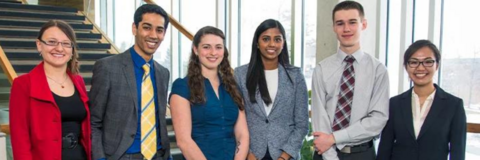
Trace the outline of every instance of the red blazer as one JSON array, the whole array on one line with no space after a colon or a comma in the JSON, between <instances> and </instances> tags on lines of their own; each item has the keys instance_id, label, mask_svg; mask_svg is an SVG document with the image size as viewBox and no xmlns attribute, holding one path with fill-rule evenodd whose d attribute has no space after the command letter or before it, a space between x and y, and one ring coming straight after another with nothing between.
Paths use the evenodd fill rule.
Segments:
<instances>
[{"instance_id":1,"label":"red blazer","mask_svg":"<svg viewBox=\"0 0 480 160\"><path fill-rule=\"evenodd\" d=\"M48 85L47 80L42 62L27 74L20 76L14 80L11 90L9 107L11 138L14 159L19 160L61 160L62 138L61 114ZM91 140L90 113L88 105L88 98L84 82L82 76L69 74L70 77L75 87L78 91L86 109L87 115L85 119L82 123L82 128L81 143L85 149L89 160L91 159Z\"/></svg>"}]
</instances>

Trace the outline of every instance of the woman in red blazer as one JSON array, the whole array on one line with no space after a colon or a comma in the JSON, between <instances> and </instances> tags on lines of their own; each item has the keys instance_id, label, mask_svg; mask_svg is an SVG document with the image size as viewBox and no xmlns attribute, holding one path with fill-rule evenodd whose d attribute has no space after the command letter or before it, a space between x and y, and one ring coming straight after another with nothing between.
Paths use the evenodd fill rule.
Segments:
<instances>
[{"instance_id":1,"label":"woman in red blazer","mask_svg":"<svg viewBox=\"0 0 480 160\"><path fill-rule=\"evenodd\" d=\"M90 115L88 105L88 98L84 82L82 77L78 75L78 54L76 51L76 40L74 31L66 22L58 20L50 20L40 30L39 35L36 41L37 49L44 60L27 74L25 74L15 79L12 86L9 106L10 112L11 141L13 149L13 155L15 160L54 160L58 159L79 160L91 160Z\"/></svg>"}]
</instances>

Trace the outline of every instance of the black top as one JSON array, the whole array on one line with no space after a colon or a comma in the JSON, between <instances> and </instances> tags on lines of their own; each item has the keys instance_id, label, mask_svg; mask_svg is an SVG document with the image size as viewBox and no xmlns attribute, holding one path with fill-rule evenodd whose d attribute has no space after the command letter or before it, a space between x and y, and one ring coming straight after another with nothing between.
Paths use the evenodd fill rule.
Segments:
<instances>
[{"instance_id":1,"label":"black top","mask_svg":"<svg viewBox=\"0 0 480 160\"><path fill-rule=\"evenodd\" d=\"M73 134L78 143L75 147L67 148L62 148L62 160L85 160L87 159L85 150L81 143L80 136L82 132L81 126L82 122L86 117L87 113L82 101L76 88L73 95L69 97L62 97L52 92L55 100L59 108L61 114L62 122L62 137L64 137L68 134Z\"/></svg>"}]
</instances>

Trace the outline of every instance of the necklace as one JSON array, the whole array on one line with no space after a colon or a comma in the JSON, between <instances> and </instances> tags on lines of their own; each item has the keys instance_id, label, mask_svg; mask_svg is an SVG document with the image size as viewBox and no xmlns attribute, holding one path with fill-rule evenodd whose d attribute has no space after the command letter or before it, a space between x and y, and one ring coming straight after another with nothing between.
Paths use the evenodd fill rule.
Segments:
<instances>
[{"instance_id":1,"label":"necklace","mask_svg":"<svg viewBox=\"0 0 480 160\"><path fill-rule=\"evenodd\" d=\"M53 79L48 76L46 76L47 78L51 80L60 85L63 90L64 86L63 84L66 82L68 76L65 76L65 80L64 78L63 82L61 82L61 83Z\"/></svg>"}]
</instances>

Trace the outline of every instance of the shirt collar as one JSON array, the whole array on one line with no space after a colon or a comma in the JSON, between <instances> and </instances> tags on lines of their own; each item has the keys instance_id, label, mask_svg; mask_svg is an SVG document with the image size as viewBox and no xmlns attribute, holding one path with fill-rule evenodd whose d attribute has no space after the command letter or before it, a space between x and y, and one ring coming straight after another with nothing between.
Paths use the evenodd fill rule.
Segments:
<instances>
[{"instance_id":1,"label":"shirt collar","mask_svg":"<svg viewBox=\"0 0 480 160\"><path fill-rule=\"evenodd\" d=\"M360 61L363 57L365 53L360 49L359 49L352 54L351 55L355 58L355 62L359 63ZM337 52L337 56L343 63L343 61L348 54L344 52L340 49L339 48Z\"/></svg>"},{"instance_id":2,"label":"shirt collar","mask_svg":"<svg viewBox=\"0 0 480 160\"><path fill-rule=\"evenodd\" d=\"M130 50L135 67L142 68L145 63L150 63L149 64L152 69L153 65L153 61L152 59L154 58L151 59L147 62L135 51L134 47L131 47Z\"/></svg>"},{"instance_id":3,"label":"shirt collar","mask_svg":"<svg viewBox=\"0 0 480 160\"><path fill-rule=\"evenodd\" d=\"M430 101L433 100L434 96L436 92L436 90L434 90L426 99L426 101ZM413 89L412 90L412 97L416 99L419 99L418 95L417 95Z\"/></svg>"}]
</instances>

